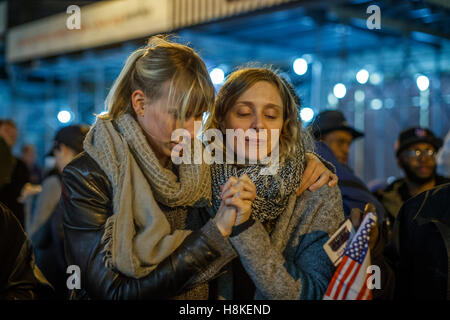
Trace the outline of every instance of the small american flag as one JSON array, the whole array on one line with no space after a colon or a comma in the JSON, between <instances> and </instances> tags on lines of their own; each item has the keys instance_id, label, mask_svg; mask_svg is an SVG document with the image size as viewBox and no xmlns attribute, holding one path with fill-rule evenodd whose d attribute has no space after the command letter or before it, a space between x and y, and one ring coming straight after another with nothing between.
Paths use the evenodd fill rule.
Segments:
<instances>
[{"instance_id":1,"label":"small american flag","mask_svg":"<svg viewBox=\"0 0 450 320\"><path fill-rule=\"evenodd\" d=\"M377 219L375 213L369 212L364 218L356 233L351 239L344 252L343 258L338 267L331 281L323 299L326 300L372 300L372 290L367 287L367 279L371 275L367 273L367 269L371 264L369 245L369 237L371 228L375 225Z\"/></svg>"}]
</instances>

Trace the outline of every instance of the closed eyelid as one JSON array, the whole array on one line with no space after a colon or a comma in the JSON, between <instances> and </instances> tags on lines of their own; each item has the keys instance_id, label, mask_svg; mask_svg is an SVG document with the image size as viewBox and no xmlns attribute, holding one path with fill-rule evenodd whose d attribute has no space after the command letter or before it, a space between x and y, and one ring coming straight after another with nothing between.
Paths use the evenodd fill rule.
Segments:
<instances>
[{"instance_id":1,"label":"closed eyelid","mask_svg":"<svg viewBox=\"0 0 450 320\"><path fill-rule=\"evenodd\" d=\"M244 107L248 108L252 108L254 107L252 103L246 102L238 102L235 104L235 108L244 108Z\"/></svg>"},{"instance_id":2,"label":"closed eyelid","mask_svg":"<svg viewBox=\"0 0 450 320\"><path fill-rule=\"evenodd\" d=\"M282 111L282 107L278 105L274 104L267 104L265 107L265 109L272 109L278 111Z\"/></svg>"},{"instance_id":3,"label":"closed eyelid","mask_svg":"<svg viewBox=\"0 0 450 320\"><path fill-rule=\"evenodd\" d=\"M270 115L277 116L281 114L281 112L278 108L270 107L269 107L264 110L264 111L268 113Z\"/></svg>"},{"instance_id":4,"label":"closed eyelid","mask_svg":"<svg viewBox=\"0 0 450 320\"><path fill-rule=\"evenodd\" d=\"M243 104L237 104L235 110L235 112L247 112L251 113L253 110L253 108L247 105Z\"/></svg>"}]
</instances>

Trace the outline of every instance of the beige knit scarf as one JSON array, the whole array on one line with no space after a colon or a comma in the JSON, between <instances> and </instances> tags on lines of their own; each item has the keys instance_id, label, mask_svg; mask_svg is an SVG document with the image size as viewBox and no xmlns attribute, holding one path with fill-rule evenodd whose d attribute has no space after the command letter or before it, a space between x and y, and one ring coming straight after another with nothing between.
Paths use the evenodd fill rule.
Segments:
<instances>
[{"instance_id":1,"label":"beige knit scarf","mask_svg":"<svg viewBox=\"0 0 450 320\"><path fill-rule=\"evenodd\" d=\"M172 253L192 231L186 230L175 230L172 234L169 222L157 203L158 202L170 207L187 206L205 206L210 204L211 198L211 183L209 167L205 164L197 165L189 165L181 164L178 168L178 175L168 169L162 167L148 143L139 125L131 115L125 114L114 121L99 118L88 133L84 142L84 149L99 165L109 178L113 188L113 214L108 219L105 225L105 230L102 240L105 246L105 266L116 269L129 277L140 278L149 274L158 264Z\"/></svg>"}]
</instances>

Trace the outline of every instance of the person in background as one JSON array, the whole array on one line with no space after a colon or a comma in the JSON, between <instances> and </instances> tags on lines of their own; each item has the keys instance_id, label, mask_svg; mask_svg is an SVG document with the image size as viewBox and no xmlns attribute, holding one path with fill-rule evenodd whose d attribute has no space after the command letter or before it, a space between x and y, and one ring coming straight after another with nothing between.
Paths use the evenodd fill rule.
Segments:
<instances>
[{"instance_id":1,"label":"person in background","mask_svg":"<svg viewBox=\"0 0 450 320\"><path fill-rule=\"evenodd\" d=\"M392 226L403 203L412 197L417 195L436 186L450 182L450 179L436 174L436 154L443 144L441 139L436 137L432 131L424 128L416 127L412 127L401 132L396 143L395 150L399 167L404 171L405 177L394 181L383 190L377 191L377 196L386 209L387 214L387 218Z\"/></svg>"},{"instance_id":2,"label":"person in background","mask_svg":"<svg viewBox=\"0 0 450 320\"><path fill-rule=\"evenodd\" d=\"M1 170L2 174L3 185L0 189L0 201L8 207L16 216L23 227L24 225L24 211L23 204L18 201L23 187L29 180L30 173L25 163L21 160L13 156L11 151L17 139L18 131L14 122L9 119L2 119L0 122L0 148L2 153L1 162L2 166Z\"/></svg>"},{"instance_id":3,"label":"person in background","mask_svg":"<svg viewBox=\"0 0 450 320\"><path fill-rule=\"evenodd\" d=\"M398 213L395 223L394 232L394 243L396 251L397 281L396 298L404 300L450 300L450 184L447 183L433 188L421 193L405 202Z\"/></svg>"},{"instance_id":4,"label":"person in background","mask_svg":"<svg viewBox=\"0 0 450 320\"><path fill-rule=\"evenodd\" d=\"M15 157L12 155L11 148L14 143L16 139L17 134L14 123L9 120L0 120L0 190L3 186L11 183L11 177L13 173L15 167L16 161Z\"/></svg>"},{"instance_id":5,"label":"person in background","mask_svg":"<svg viewBox=\"0 0 450 320\"><path fill-rule=\"evenodd\" d=\"M373 298L377 300L389 300L394 297L395 279L394 273L389 260L385 258L384 250L391 236L389 232L389 228L384 220L385 212L384 207L372 194L362 180L358 178L347 164L349 149L353 140L364 136L364 134L349 126L343 114L338 111L324 111L318 115L309 128L315 140L315 150L321 157L330 162L335 166L338 179L338 185L341 191L345 216L351 220L356 230L362 220L363 213L370 202L377 216L377 225L373 228L372 247L371 246L373 262L380 267L382 288L373 292Z\"/></svg>"},{"instance_id":6,"label":"person in background","mask_svg":"<svg viewBox=\"0 0 450 320\"><path fill-rule=\"evenodd\" d=\"M89 129L89 126L73 125L60 129L56 134L54 140L54 145L49 154L54 156L58 171L46 177L42 185L42 191L37 195L33 197L27 197L25 206L28 218L27 231L35 249L36 262L39 267L47 278L54 285L57 298L67 298L68 294L66 286L66 264L64 255L63 214L59 208L58 204L61 194L61 173L66 165L75 158L76 155L83 151L83 141Z\"/></svg>"},{"instance_id":7,"label":"person in background","mask_svg":"<svg viewBox=\"0 0 450 320\"><path fill-rule=\"evenodd\" d=\"M349 217L352 209L356 208L363 211L367 203L372 203L376 209L378 220L378 225L382 224L384 220L385 211L383 206L369 190L365 183L355 175L353 171L347 164L350 147L353 141L364 136L364 134L356 130L349 125L341 112L333 110L320 112L308 128L316 141L315 146L315 150L321 157L330 162L336 167L336 173L339 179L338 184L341 191L343 202L345 216Z\"/></svg>"},{"instance_id":8,"label":"person in background","mask_svg":"<svg viewBox=\"0 0 450 320\"><path fill-rule=\"evenodd\" d=\"M42 179L42 172L40 168L36 163L36 150L34 146L30 144L27 144L22 147L21 152L21 159L27 166L30 173L30 183L33 184L37 185L41 183Z\"/></svg>"},{"instance_id":9,"label":"person in background","mask_svg":"<svg viewBox=\"0 0 450 320\"><path fill-rule=\"evenodd\" d=\"M53 289L35 264L33 252L31 244L20 223L13 213L5 206L0 201L0 300L26 300L51 298L53 294Z\"/></svg>"}]
</instances>

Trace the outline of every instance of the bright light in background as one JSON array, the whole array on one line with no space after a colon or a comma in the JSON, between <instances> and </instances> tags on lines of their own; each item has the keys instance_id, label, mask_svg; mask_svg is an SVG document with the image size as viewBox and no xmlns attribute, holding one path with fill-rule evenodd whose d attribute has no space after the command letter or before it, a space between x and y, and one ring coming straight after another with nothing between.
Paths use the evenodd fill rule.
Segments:
<instances>
[{"instance_id":1,"label":"bright light in background","mask_svg":"<svg viewBox=\"0 0 450 320\"><path fill-rule=\"evenodd\" d=\"M363 69L362 69L356 74L356 78L357 80L360 84L364 84L368 81L369 77L369 72L367 70Z\"/></svg>"},{"instance_id":2,"label":"bright light in background","mask_svg":"<svg viewBox=\"0 0 450 320\"><path fill-rule=\"evenodd\" d=\"M70 122L72 117L71 113L69 111L63 110L64 111L60 111L57 116L58 121L65 124L66 123Z\"/></svg>"},{"instance_id":3,"label":"bright light in background","mask_svg":"<svg viewBox=\"0 0 450 320\"><path fill-rule=\"evenodd\" d=\"M314 115L314 110L312 108L306 107L304 108L302 108L300 112L300 116L302 120L302 121L307 122L311 121L313 119Z\"/></svg>"},{"instance_id":4,"label":"bright light in background","mask_svg":"<svg viewBox=\"0 0 450 320\"><path fill-rule=\"evenodd\" d=\"M417 77L416 81L417 87L418 87L420 91L426 91L429 87L429 78L423 75L421 75Z\"/></svg>"},{"instance_id":5,"label":"bright light in background","mask_svg":"<svg viewBox=\"0 0 450 320\"><path fill-rule=\"evenodd\" d=\"M298 75L302 75L306 73L308 68L308 65L306 60L302 58L298 58L294 61L293 66L294 72Z\"/></svg>"},{"instance_id":6,"label":"bright light in background","mask_svg":"<svg viewBox=\"0 0 450 320\"><path fill-rule=\"evenodd\" d=\"M214 68L210 73L210 77L213 84L218 85L223 83L225 75L223 70L220 68Z\"/></svg>"},{"instance_id":7,"label":"bright light in background","mask_svg":"<svg viewBox=\"0 0 450 320\"><path fill-rule=\"evenodd\" d=\"M374 85L377 85L381 83L382 81L382 76L381 74L376 72L371 75L370 76L370 83Z\"/></svg>"},{"instance_id":8,"label":"bright light in background","mask_svg":"<svg viewBox=\"0 0 450 320\"><path fill-rule=\"evenodd\" d=\"M361 90L357 90L356 92L355 90L354 97L355 101L359 102L363 102L365 98L365 93Z\"/></svg>"},{"instance_id":9,"label":"bright light in background","mask_svg":"<svg viewBox=\"0 0 450 320\"><path fill-rule=\"evenodd\" d=\"M383 104L382 100L378 99L373 99L372 101L371 99L370 107L374 110L378 110L382 108Z\"/></svg>"},{"instance_id":10,"label":"bright light in background","mask_svg":"<svg viewBox=\"0 0 450 320\"><path fill-rule=\"evenodd\" d=\"M335 85L333 89L333 92L336 97L340 99L344 97L346 94L346 88L344 84L340 83L339 83Z\"/></svg>"}]
</instances>

